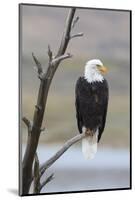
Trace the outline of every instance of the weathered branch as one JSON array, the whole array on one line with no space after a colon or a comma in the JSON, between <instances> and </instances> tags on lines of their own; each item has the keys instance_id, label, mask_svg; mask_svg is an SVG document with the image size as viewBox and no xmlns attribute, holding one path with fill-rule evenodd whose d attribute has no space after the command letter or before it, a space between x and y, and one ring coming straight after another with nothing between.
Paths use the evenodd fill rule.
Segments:
<instances>
[{"instance_id":1,"label":"weathered branch","mask_svg":"<svg viewBox=\"0 0 135 200\"><path fill-rule=\"evenodd\" d=\"M72 23L74 17L75 11L77 9L73 8L71 9L70 9L67 19L65 29L63 33L63 35L61 43L56 57L64 54L67 47L68 43L70 39L70 34Z\"/></svg>"},{"instance_id":2,"label":"weathered branch","mask_svg":"<svg viewBox=\"0 0 135 200\"><path fill-rule=\"evenodd\" d=\"M62 55L53 59L51 63L53 65L54 65L58 62L60 62L65 59L70 58L73 56L69 53L65 54L67 55Z\"/></svg>"},{"instance_id":3,"label":"weathered branch","mask_svg":"<svg viewBox=\"0 0 135 200\"><path fill-rule=\"evenodd\" d=\"M81 134L79 134L72 138L67 141L54 155L48 160L44 163L42 165L40 168L40 177L43 175L46 170L47 169L61 156L63 156L61 155L65 153L64 152L68 150L72 145L81 140L85 137L86 137L85 133Z\"/></svg>"},{"instance_id":4,"label":"weathered branch","mask_svg":"<svg viewBox=\"0 0 135 200\"><path fill-rule=\"evenodd\" d=\"M54 74L60 62L65 59L73 57L72 56L72 55L68 53L68 54L58 56L54 58L51 57L51 59L49 59L49 63L48 67L46 71L42 76L42 80L46 80L47 79L49 84L50 84Z\"/></svg>"},{"instance_id":5,"label":"weathered branch","mask_svg":"<svg viewBox=\"0 0 135 200\"><path fill-rule=\"evenodd\" d=\"M29 120L25 117L22 118L22 119L24 123L25 123L27 127L30 127L31 125L30 120Z\"/></svg>"},{"instance_id":6,"label":"weathered branch","mask_svg":"<svg viewBox=\"0 0 135 200\"><path fill-rule=\"evenodd\" d=\"M70 39L72 39L76 37L80 37L84 35L83 34L82 31L81 33L74 34L70 36Z\"/></svg>"},{"instance_id":7,"label":"weathered branch","mask_svg":"<svg viewBox=\"0 0 135 200\"><path fill-rule=\"evenodd\" d=\"M34 186L33 190L34 194L36 194L40 192L40 187L41 187L40 183L40 179L39 166L39 160L36 152L35 157L34 172Z\"/></svg>"},{"instance_id":8,"label":"weathered branch","mask_svg":"<svg viewBox=\"0 0 135 200\"><path fill-rule=\"evenodd\" d=\"M40 62L38 60L34 54L33 52L32 54L33 60L34 60L36 65L38 74L41 75L43 72L42 66Z\"/></svg>"},{"instance_id":9,"label":"weathered branch","mask_svg":"<svg viewBox=\"0 0 135 200\"><path fill-rule=\"evenodd\" d=\"M72 30L74 28L79 19L79 16L77 16L73 21L72 26Z\"/></svg>"},{"instance_id":10,"label":"weathered branch","mask_svg":"<svg viewBox=\"0 0 135 200\"><path fill-rule=\"evenodd\" d=\"M41 191L43 187L47 184L52 180L54 179L54 173L53 173L48 177L47 178L44 182L43 180L43 182L40 186L39 190Z\"/></svg>"},{"instance_id":11,"label":"weathered branch","mask_svg":"<svg viewBox=\"0 0 135 200\"><path fill-rule=\"evenodd\" d=\"M30 133L32 129L32 122L28 119L25 117L22 118L22 119L25 124L26 125L28 129L28 133Z\"/></svg>"},{"instance_id":12,"label":"weathered branch","mask_svg":"<svg viewBox=\"0 0 135 200\"><path fill-rule=\"evenodd\" d=\"M48 50L49 62L53 61L52 60L52 52L50 48L50 45L48 45Z\"/></svg>"}]
</instances>

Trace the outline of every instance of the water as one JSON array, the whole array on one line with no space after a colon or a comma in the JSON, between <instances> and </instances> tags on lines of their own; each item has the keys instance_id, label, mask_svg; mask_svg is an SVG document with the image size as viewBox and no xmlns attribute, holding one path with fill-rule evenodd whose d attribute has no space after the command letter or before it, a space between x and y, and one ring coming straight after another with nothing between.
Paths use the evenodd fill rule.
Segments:
<instances>
[{"instance_id":1,"label":"water","mask_svg":"<svg viewBox=\"0 0 135 200\"><path fill-rule=\"evenodd\" d=\"M47 170L45 175L43 176L43 180L53 172L55 178L42 189L42 193L55 192L73 191L90 190L104 189L125 188L130 188L130 154L128 150L120 149L122 150L116 149L117 150L111 149L99 149L94 159L92 160L85 160L82 154L80 147L73 146L66 152ZM52 156L61 146L49 146L43 145L38 147L38 154L40 163L42 163Z\"/></svg>"}]
</instances>

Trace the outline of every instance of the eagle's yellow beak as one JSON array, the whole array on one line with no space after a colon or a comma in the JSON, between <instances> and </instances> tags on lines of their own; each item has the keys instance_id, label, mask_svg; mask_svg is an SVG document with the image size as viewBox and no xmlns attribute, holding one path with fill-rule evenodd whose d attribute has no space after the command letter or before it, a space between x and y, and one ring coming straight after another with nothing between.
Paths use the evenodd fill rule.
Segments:
<instances>
[{"instance_id":1,"label":"eagle's yellow beak","mask_svg":"<svg viewBox=\"0 0 135 200\"><path fill-rule=\"evenodd\" d=\"M105 66L101 66L98 68L101 73L105 74L109 71L108 70Z\"/></svg>"}]
</instances>

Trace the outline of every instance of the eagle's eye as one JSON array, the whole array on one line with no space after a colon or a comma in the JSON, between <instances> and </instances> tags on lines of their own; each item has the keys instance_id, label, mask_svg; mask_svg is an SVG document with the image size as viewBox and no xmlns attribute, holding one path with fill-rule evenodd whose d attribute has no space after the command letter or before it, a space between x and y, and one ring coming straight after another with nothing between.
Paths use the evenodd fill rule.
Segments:
<instances>
[{"instance_id":1,"label":"eagle's eye","mask_svg":"<svg viewBox=\"0 0 135 200\"><path fill-rule=\"evenodd\" d=\"M102 66L98 64L95 66L100 67Z\"/></svg>"}]
</instances>

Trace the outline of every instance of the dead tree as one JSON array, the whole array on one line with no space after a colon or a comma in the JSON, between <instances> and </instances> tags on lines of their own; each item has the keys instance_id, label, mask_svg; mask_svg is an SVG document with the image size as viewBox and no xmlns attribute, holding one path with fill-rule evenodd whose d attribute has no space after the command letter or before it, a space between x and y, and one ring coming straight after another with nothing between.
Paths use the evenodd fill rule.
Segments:
<instances>
[{"instance_id":1,"label":"dead tree","mask_svg":"<svg viewBox=\"0 0 135 200\"><path fill-rule=\"evenodd\" d=\"M76 8L71 8L69 11L67 19L60 46L56 55L55 57L49 45L48 46L48 53L49 59L48 66L46 72L44 72L44 71L41 64L33 52L32 55L37 68L38 77L40 80L40 85L38 93L37 104L35 105L35 109L32 123L28 118L24 117L23 116L23 121L27 127L28 131L28 134L27 143L23 160L22 167L22 194L25 195L29 193L30 187L33 180L34 182L34 193L40 193L41 189L50 181L54 178L52 173L43 183L40 183L40 179L43 174L46 170L49 167L68 149L71 145L85 137L85 135L78 135L71 139L51 158L42 165L40 167L38 157L36 153L36 152L38 145L40 135L44 128L42 128L42 123L46 106L47 98L50 85L53 77L61 61L68 58L70 58L73 56L69 53L65 54L65 52L69 42L72 38L79 37L83 35L83 33L71 34L71 32L79 18L79 17L74 18ZM33 163L34 165L34 170L33 167Z\"/></svg>"}]
</instances>

